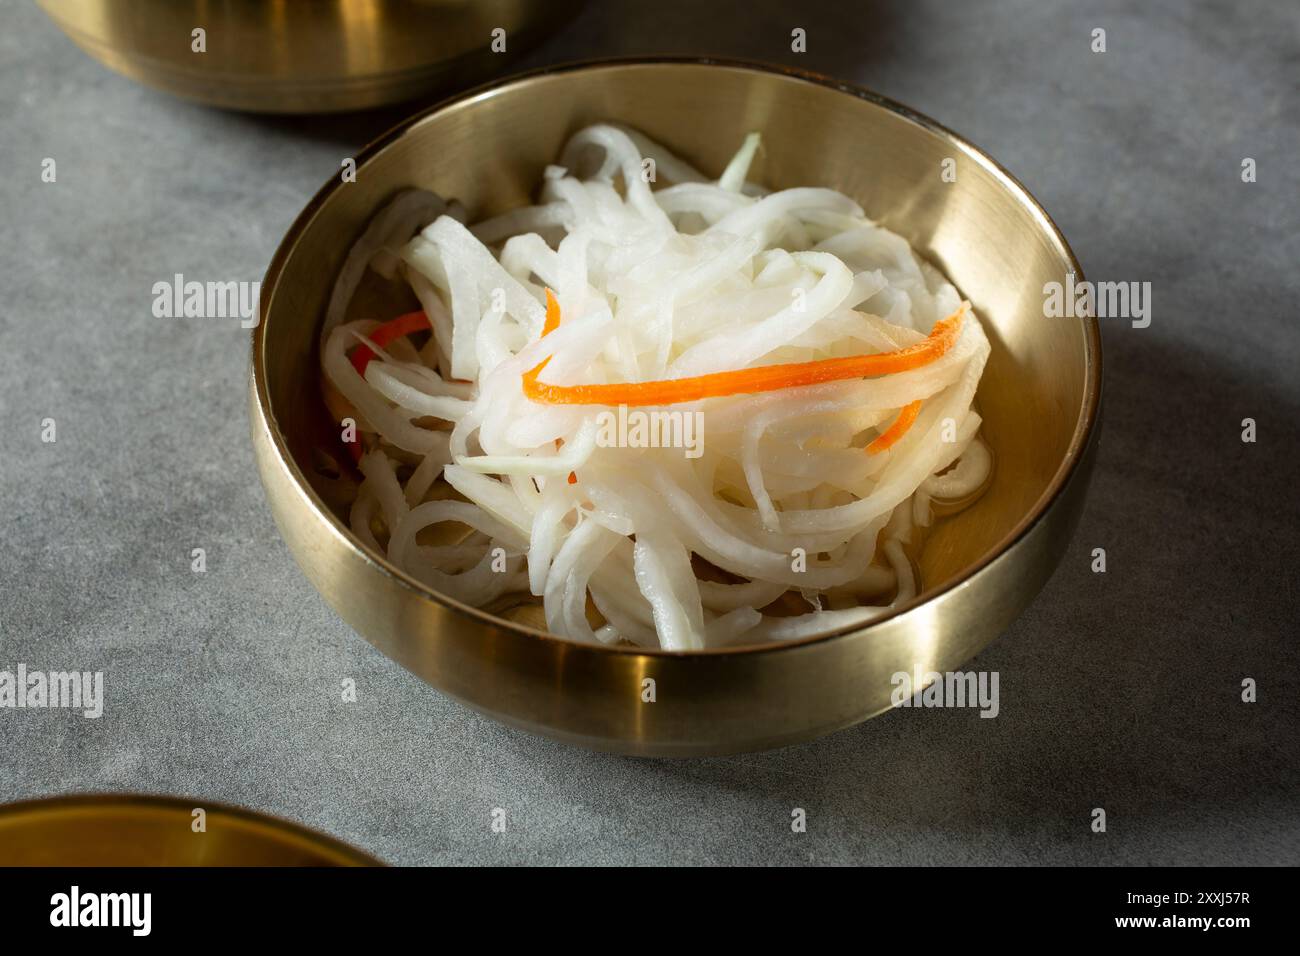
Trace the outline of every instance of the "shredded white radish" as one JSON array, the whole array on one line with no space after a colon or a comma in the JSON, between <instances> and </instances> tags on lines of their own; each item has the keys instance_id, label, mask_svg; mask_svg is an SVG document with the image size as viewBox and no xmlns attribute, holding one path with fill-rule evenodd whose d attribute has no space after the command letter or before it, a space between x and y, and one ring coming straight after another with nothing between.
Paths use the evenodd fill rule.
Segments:
<instances>
[{"instance_id":1,"label":"shredded white radish","mask_svg":"<svg viewBox=\"0 0 1300 956\"><path fill-rule=\"evenodd\" d=\"M368 227L340 270L323 331L322 363L332 412L355 421L364 447L359 490L349 519L354 533L415 578L463 602L495 608L540 601L549 631L574 640L689 650L799 639L868 623L921 592L914 559L935 502L968 500L986 485L993 465L972 404L990 348L978 318L967 308L955 343L935 359L897 373L754 393L727 394L661 407L550 404L525 397L523 377L545 360L544 383L559 386L635 383L894 351L916 345L964 303L956 289L899 236L871 222L852 198L811 186L770 192L747 180L762 152L760 136L751 133L716 181L633 129L601 123L576 133L544 175L537 204L467 226L464 211L423 192L405 191ZM381 335L383 315L347 323L345 314L367 264L382 278L406 282L429 322L426 340ZM911 426L884 449L867 448L916 401L920 408ZM556 294L564 320L542 337L547 286ZM353 350L365 345L370 361L358 365Z\"/></svg>"}]
</instances>

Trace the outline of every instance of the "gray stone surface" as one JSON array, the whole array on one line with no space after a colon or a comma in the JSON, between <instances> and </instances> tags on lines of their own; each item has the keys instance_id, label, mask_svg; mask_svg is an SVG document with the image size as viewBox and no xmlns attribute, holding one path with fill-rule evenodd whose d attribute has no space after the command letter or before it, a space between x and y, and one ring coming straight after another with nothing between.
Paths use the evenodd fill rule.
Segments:
<instances>
[{"instance_id":1,"label":"gray stone surface","mask_svg":"<svg viewBox=\"0 0 1300 956\"><path fill-rule=\"evenodd\" d=\"M956 128L1002 160L1054 214L1092 278L1151 281L1155 316L1149 329L1106 324L1106 417L1092 497L1064 564L1024 616L977 660L1001 675L1002 715L987 721L970 711L902 710L805 746L724 760L646 761L592 754L495 725L441 696L366 645L328 609L298 571L272 524L251 460L245 413L247 335L230 321L159 321L150 314L151 284L174 274L256 280L303 202L357 146L400 114L279 121L210 111L140 88L85 59L30 3L0 3L0 422L0 667L104 670L107 708L99 721L57 711L0 710L0 800L84 790L146 790L226 800L301 820L397 863L1294 863L1297 859L1297 608L1298 287L1300 7L1293 3L802 3L682 2L598 2L529 63L629 52L720 53L795 63L878 89ZM1102 805L1110 816L1106 835L1089 832L1089 811ZM809 833L790 833L790 807L808 809ZM789 53L791 27L808 29L808 54ZM508 833L490 833L489 811L508 808ZM190 572L190 548L207 548L208 573ZM1240 703L1240 681L1258 680L1259 703ZM1089 554L1107 548L1109 573L1091 574ZM1258 443L1240 442L1242 418L1258 419ZM57 184L40 183L42 158L57 158ZM1089 52L1090 30L1108 30L1108 52ZM342 678L357 680L359 702L339 701ZM1245 156L1258 161L1258 183L1240 181ZM57 420L57 443L40 442L45 417Z\"/></svg>"}]
</instances>

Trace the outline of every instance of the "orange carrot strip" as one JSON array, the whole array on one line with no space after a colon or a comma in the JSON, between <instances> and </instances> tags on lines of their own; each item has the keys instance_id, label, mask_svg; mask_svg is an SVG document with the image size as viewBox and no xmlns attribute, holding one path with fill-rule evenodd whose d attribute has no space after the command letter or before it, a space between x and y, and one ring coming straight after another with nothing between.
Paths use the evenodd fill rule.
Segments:
<instances>
[{"instance_id":1,"label":"orange carrot strip","mask_svg":"<svg viewBox=\"0 0 1300 956\"><path fill-rule=\"evenodd\" d=\"M543 337L558 328L561 318L561 312L559 304L553 292L548 287L545 291L546 295L546 308L545 319L542 333Z\"/></svg>"},{"instance_id":2,"label":"orange carrot strip","mask_svg":"<svg viewBox=\"0 0 1300 956\"><path fill-rule=\"evenodd\" d=\"M887 450L900 440L910 429L916 420L921 406L921 400L916 400L902 407L898 416L892 424L869 444L866 449L869 454L876 454Z\"/></svg>"},{"instance_id":3,"label":"orange carrot strip","mask_svg":"<svg viewBox=\"0 0 1300 956\"><path fill-rule=\"evenodd\" d=\"M343 443L348 450L353 462L359 466L363 453L361 446L360 437L351 442L345 441Z\"/></svg>"},{"instance_id":4,"label":"orange carrot strip","mask_svg":"<svg viewBox=\"0 0 1300 956\"><path fill-rule=\"evenodd\" d=\"M400 337L431 328L427 315L421 310L405 314L388 321L377 327L367 338L377 346L383 348ZM364 342L349 356L353 366L363 377L369 362L375 358L377 354Z\"/></svg>"},{"instance_id":5,"label":"orange carrot strip","mask_svg":"<svg viewBox=\"0 0 1300 956\"><path fill-rule=\"evenodd\" d=\"M422 310L401 315L378 326L368 337L377 347L383 348L398 338L419 331L432 329L427 316ZM377 355L366 343L361 343L349 356L351 363L358 373L364 377L368 365ZM353 442L344 442L354 463L359 463L363 453L359 434Z\"/></svg>"},{"instance_id":6,"label":"orange carrot strip","mask_svg":"<svg viewBox=\"0 0 1300 956\"><path fill-rule=\"evenodd\" d=\"M546 315L542 333L543 337L556 329L560 325L561 312L558 302L552 290L546 287ZM576 472L570 471L567 480L570 485L578 483ZM549 358L540 363L536 370L539 372L549 360ZM557 448L562 445L562 439L556 439Z\"/></svg>"},{"instance_id":7,"label":"orange carrot strip","mask_svg":"<svg viewBox=\"0 0 1300 956\"><path fill-rule=\"evenodd\" d=\"M953 314L938 322L924 341L891 352L733 370L679 379L627 383L562 386L538 382L538 377L549 361L549 357L523 375L523 390L526 397L534 401L551 404L646 406L674 404L730 395L766 392L862 377L890 374L920 367L942 356L956 343L967 304L963 303ZM543 336L559 326L559 307L552 293L547 289L547 315Z\"/></svg>"}]
</instances>

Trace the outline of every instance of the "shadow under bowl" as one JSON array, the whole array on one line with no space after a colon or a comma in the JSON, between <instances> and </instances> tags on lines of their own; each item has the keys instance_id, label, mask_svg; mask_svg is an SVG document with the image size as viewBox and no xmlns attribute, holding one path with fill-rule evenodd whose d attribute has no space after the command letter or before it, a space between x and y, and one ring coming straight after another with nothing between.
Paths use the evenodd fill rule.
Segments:
<instances>
[{"instance_id":1,"label":"shadow under bowl","mask_svg":"<svg viewBox=\"0 0 1300 956\"><path fill-rule=\"evenodd\" d=\"M447 101L400 124L361 153L356 183L325 185L291 228L271 264L263 285L260 326L254 332L251 386L252 434L258 464L275 520L308 578L345 620L376 647L439 689L502 722L583 746L628 754L678 756L749 751L785 745L843 728L890 708L894 674L955 671L1002 631L1038 593L1065 550L1081 509L1098 422L1101 378L1100 335L1095 319L1044 317L1043 286L1083 274L1062 235L1028 192L979 149L925 117L867 91L790 70L734 62L651 59L576 64L525 74ZM923 591L916 600L866 627L786 644L692 652L579 645L462 605L414 581L355 539L314 464L323 449L339 450L339 433L320 400L318 334L333 275L370 216L398 189L415 185L463 201L475 219L524 204L570 133L602 119L633 125L705 171L721 169L749 130L765 133L756 177L770 187L821 185L846 193L945 272L982 316L993 348L976 398L997 466L989 489L973 506L936 525L919 560ZM654 703L643 700L644 681L654 680Z\"/></svg>"}]
</instances>

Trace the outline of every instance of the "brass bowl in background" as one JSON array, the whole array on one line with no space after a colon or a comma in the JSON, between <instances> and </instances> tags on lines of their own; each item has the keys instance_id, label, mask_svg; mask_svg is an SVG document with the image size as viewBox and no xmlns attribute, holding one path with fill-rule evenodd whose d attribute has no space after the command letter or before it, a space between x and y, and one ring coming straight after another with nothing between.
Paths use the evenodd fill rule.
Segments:
<instances>
[{"instance_id":1,"label":"brass bowl in background","mask_svg":"<svg viewBox=\"0 0 1300 956\"><path fill-rule=\"evenodd\" d=\"M29 800L0 806L0 866L382 866L382 862L338 840L295 823L212 801L132 794L87 794ZM205 831L195 832L193 811L203 808Z\"/></svg>"},{"instance_id":2,"label":"brass bowl in background","mask_svg":"<svg viewBox=\"0 0 1300 956\"><path fill-rule=\"evenodd\" d=\"M102 64L142 83L211 105L258 112L332 112L368 108L486 79L568 22L583 6L583 0L224 0L39 0L40 6L74 42ZM206 52L192 51L192 30L204 29ZM505 51L492 52L493 30L505 30Z\"/></svg>"},{"instance_id":3,"label":"brass bowl in background","mask_svg":"<svg viewBox=\"0 0 1300 956\"><path fill-rule=\"evenodd\" d=\"M356 183L325 185L293 225L268 268L253 343L251 388L252 432L256 457L274 517L306 575L343 618L378 648L449 695L504 722L584 746L633 754L692 755L763 749L823 735L888 709L894 673L956 670L1004 629L1042 587L1063 553L1080 512L1097 428L1101 378L1100 334L1095 319L1047 319L1043 313L1043 283L1083 275L1064 238L1034 199L990 158L952 132L887 99L817 77L739 63L658 59L575 64L510 79L441 104L396 127L361 153ZM433 593L363 546L331 508L318 465L322 448L340 450L338 431L320 399L317 338L334 271L373 212L399 188L416 185L462 200L476 218L524 203L569 134L597 120L616 120L638 128L706 171L720 171L748 130L766 134L758 178L770 186L824 185L847 193L946 272L982 315L993 347L977 400L997 464L991 487L975 505L937 526L919 562L925 589L917 600L867 628L778 646L681 653L577 644L498 618ZM957 182L946 183L940 173L946 158L956 160ZM642 702L642 681L655 680L655 702Z\"/></svg>"}]
</instances>

